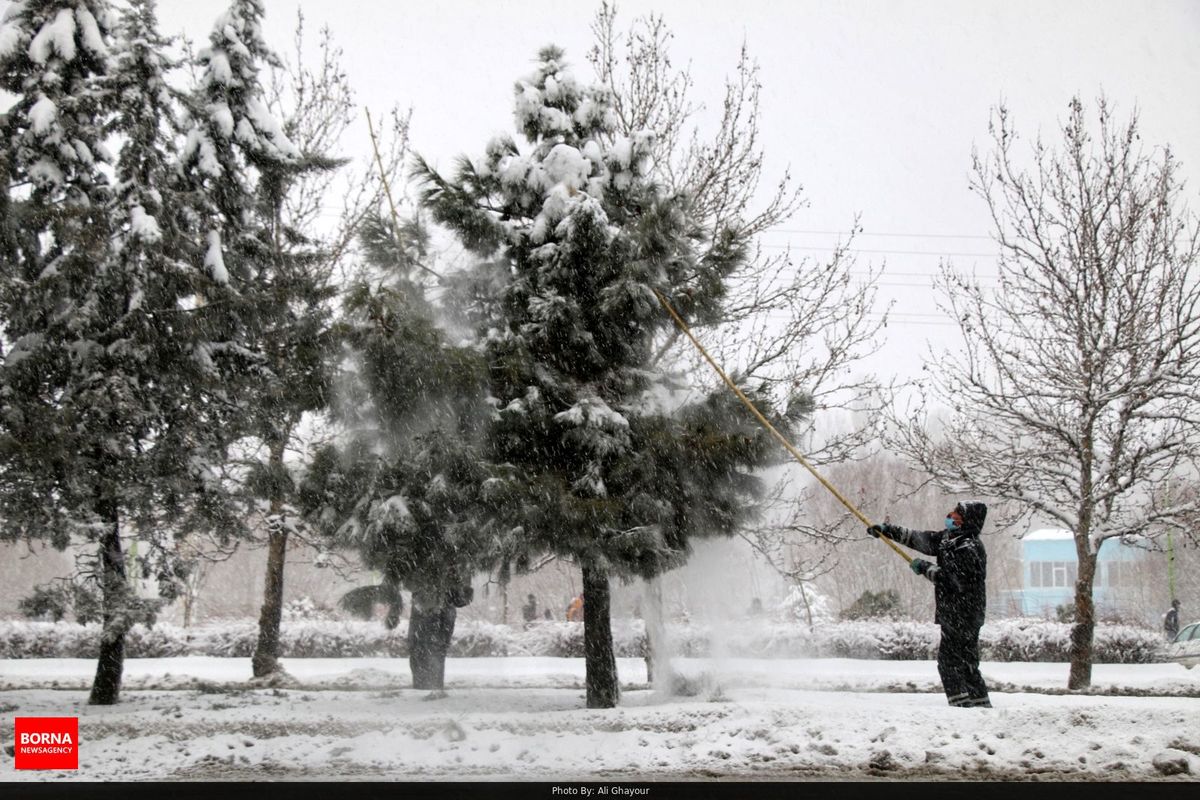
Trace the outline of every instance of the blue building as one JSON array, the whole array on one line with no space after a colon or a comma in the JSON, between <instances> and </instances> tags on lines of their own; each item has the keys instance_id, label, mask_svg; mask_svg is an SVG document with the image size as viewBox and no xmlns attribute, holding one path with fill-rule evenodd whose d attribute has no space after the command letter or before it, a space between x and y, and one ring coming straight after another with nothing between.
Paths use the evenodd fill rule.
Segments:
<instances>
[{"instance_id":1,"label":"blue building","mask_svg":"<svg viewBox=\"0 0 1200 800\"><path fill-rule=\"evenodd\" d=\"M1028 533L1021 540L1022 564L1022 589L1010 599L1021 614L1031 616L1054 616L1056 607L1073 603L1078 562L1072 531L1060 529L1039 529ZM1114 539L1103 541L1098 557L1093 596L1099 614L1120 612L1122 590L1136 586L1136 565L1145 552Z\"/></svg>"}]
</instances>

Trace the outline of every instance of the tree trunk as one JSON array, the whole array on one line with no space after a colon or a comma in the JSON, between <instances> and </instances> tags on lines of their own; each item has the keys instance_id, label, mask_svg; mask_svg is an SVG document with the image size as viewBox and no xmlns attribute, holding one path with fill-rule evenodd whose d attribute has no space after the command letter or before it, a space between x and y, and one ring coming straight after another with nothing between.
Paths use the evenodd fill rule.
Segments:
<instances>
[{"instance_id":1,"label":"tree trunk","mask_svg":"<svg viewBox=\"0 0 1200 800\"><path fill-rule=\"evenodd\" d=\"M1094 488L1092 473L1094 458L1094 437L1091 411L1085 407L1082 415L1085 421L1081 442L1082 453L1079 492L1081 503L1074 537L1077 559L1077 578L1075 586L1075 621L1071 631L1069 652L1070 662L1068 690L1078 690L1089 688L1091 681L1095 612L1093 598L1093 585L1099 546L1093 551L1090 540L1094 509L1091 500Z\"/></svg>"},{"instance_id":2,"label":"tree trunk","mask_svg":"<svg viewBox=\"0 0 1200 800\"><path fill-rule=\"evenodd\" d=\"M252 659L253 677L264 677L278 670L279 644L283 599L284 573L288 535L285 527L272 525L269 534L267 567L263 603L260 615L258 640ZM278 503L273 500L271 510L272 515L279 512Z\"/></svg>"},{"instance_id":3,"label":"tree trunk","mask_svg":"<svg viewBox=\"0 0 1200 800\"><path fill-rule=\"evenodd\" d=\"M195 600L193 595L189 589L185 589L183 595L183 627L190 630L192 622L193 608Z\"/></svg>"},{"instance_id":4,"label":"tree trunk","mask_svg":"<svg viewBox=\"0 0 1200 800\"><path fill-rule=\"evenodd\" d=\"M129 626L126 606L129 594L119 532L119 514L115 502L106 500L99 503L97 509L107 525L107 530L101 539L99 548L103 610L103 624L96 672L88 703L94 705L110 705L118 702L123 670L125 637Z\"/></svg>"},{"instance_id":5,"label":"tree trunk","mask_svg":"<svg viewBox=\"0 0 1200 800\"><path fill-rule=\"evenodd\" d=\"M194 620L196 604L205 578L206 566L202 558L197 558L196 562L185 580L183 586L183 626L189 630Z\"/></svg>"},{"instance_id":6,"label":"tree trunk","mask_svg":"<svg viewBox=\"0 0 1200 800\"><path fill-rule=\"evenodd\" d=\"M500 586L501 602L501 624L508 625L508 590L511 577L511 568L508 561L504 561L499 570L498 581Z\"/></svg>"},{"instance_id":7,"label":"tree trunk","mask_svg":"<svg viewBox=\"0 0 1200 800\"><path fill-rule=\"evenodd\" d=\"M414 689L427 690L432 689L432 679L430 666L431 656L431 646L429 632L431 611L426 610L418 603L415 592L411 606L407 638L409 654L409 663Z\"/></svg>"},{"instance_id":8,"label":"tree trunk","mask_svg":"<svg viewBox=\"0 0 1200 800\"><path fill-rule=\"evenodd\" d=\"M1070 642L1070 670L1068 684L1069 690L1079 690L1090 687L1093 656L1093 643L1095 624L1095 609L1093 597L1093 588L1097 559L1096 553L1079 552L1078 575L1075 590L1075 621L1071 631Z\"/></svg>"},{"instance_id":9,"label":"tree trunk","mask_svg":"<svg viewBox=\"0 0 1200 800\"><path fill-rule=\"evenodd\" d=\"M282 489L278 486L274 488L269 510L268 553L263 602L260 614L259 634L252 660L252 670L254 677L264 677L278 670L279 642L284 590L284 571L288 538L288 532L279 517L283 509ZM284 473L283 457L288 436L281 436L270 445L269 468L276 479Z\"/></svg>"},{"instance_id":10,"label":"tree trunk","mask_svg":"<svg viewBox=\"0 0 1200 800\"><path fill-rule=\"evenodd\" d=\"M588 708L614 708L619 700L619 688L610 617L610 590L607 573L598 567L585 564L582 568L586 691L586 704Z\"/></svg>"},{"instance_id":11,"label":"tree trunk","mask_svg":"<svg viewBox=\"0 0 1200 800\"><path fill-rule=\"evenodd\" d=\"M446 602L444 593L435 600L422 598L414 593L410 615L408 635L409 663L413 678L413 688L419 690L440 691L444 689L445 662L456 621L457 610L454 605Z\"/></svg>"},{"instance_id":12,"label":"tree trunk","mask_svg":"<svg viewBox=\"0 0 1200 800\"><path fill-rule=\"evenodd\" d=\"M807 626L811 634L813 630L813 623L811 609L805 585L802 579L798 579L797 582L800 589L801 596L805 609Z\"/></svg>"}]
</instances>

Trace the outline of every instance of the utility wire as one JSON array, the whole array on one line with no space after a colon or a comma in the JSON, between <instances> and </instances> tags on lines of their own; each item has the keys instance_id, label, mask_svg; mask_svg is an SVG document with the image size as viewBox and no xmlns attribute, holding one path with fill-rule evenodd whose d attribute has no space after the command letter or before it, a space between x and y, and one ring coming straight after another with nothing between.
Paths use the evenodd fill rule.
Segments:
<instances>
[{"instance_id":1,"label":"utility wire","mask_svg":"<svg viewBox=\"0 0 1200 800\"><path fill-rule=\"evenodd\" d=\"M896 232L892 233L881 232L851 231L829 231L782 228L769 228L770 232L807 235L824 235L876 237L965 239L982 240L993 240L993 237L985 235L960 234Z\"/></svg>"},{"instance_id":2,"label":"utility wire","mask_svg":"<svg viewBox=\"0 0 1200 800\"><path fill-rule=\"evenodd\" d=\"M970 257L993 258L999 257L1000 253L960 252L912 250L864 249L855 247L847 248L840 248L833 246L815 246L784 244L760 244L759 246L766 249L789 250L800 250L826 252L830 252L841 249L851 253L895 255L917 255L947 257Z\"/></svg>"}]
</instances>

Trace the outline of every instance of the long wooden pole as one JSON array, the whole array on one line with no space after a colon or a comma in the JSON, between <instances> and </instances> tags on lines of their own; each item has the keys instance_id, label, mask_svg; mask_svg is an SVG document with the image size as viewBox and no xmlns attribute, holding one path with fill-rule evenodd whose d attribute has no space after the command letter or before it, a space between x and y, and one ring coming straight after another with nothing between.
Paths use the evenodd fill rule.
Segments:
<instances>
[{"instance_id":1,"label":"long wooden pole","mask_svg":"<svg viewBox=\"0 0 1200 800\"><path fill-rule=\"evenodd\" d=\"M698 340L684 321L658 290L654 289L656 297L680 329L727 385L765 428L781 443L784 448L856 517L865 525L869 527L873 525L872 521L851 503L841 492L819 473L782 433L778 431L717 363ZM906 553L894 542L884 535L879 538L910 564L913 558Z\"/></svg>"},{"instance_id":2,"label":"long wooden pole","mask_svg":"<svg viewBox=\"0 0 1200 800\"><path fill-rule=\"evenodd\" d=\"M394 227L392 236L399 237L400 231L400 218L393 197L390 184L374 129L373 122L368 108L364 106L364 110L375 161L377 165L385 195L390 209ZM437 272L414 260L414 264L419 268L432 275L440 281L442 277ZM396 243L400 245L398 237Z\"/></svg>"}]
</instances>

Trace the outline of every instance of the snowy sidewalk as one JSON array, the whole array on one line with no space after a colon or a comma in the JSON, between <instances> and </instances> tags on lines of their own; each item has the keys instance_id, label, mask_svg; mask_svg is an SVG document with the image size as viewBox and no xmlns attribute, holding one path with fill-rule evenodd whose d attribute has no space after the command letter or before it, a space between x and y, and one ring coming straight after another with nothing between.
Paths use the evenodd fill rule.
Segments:
<instances>
[{"instance_id":1,"label":"snowy sidewalk","mask_svg":"<svg viewBox=\"0 0 1200 800\"><path fill-rule=\"evenodd\" d=\"M799 690L938 692L941 688L934 661L874 661L843 659L695 659L673 658L675 669L699 689L704 686L768 687ZM446 671L447 688L578 688L584 684L583 659L523 657L494 658L448 659ZM128 689L183 689L209 686L247 686L252 673L249 658L216 658L196 656L164 659L127 659L123 685ZM317 689L405 688L412 684L407 659L375 658L311 659L282 659L283 666L302 688ZM1176 663L1157 664L1095 664L1092 693L1200 696L1200 670L1189 671ZM0 690L48 688L85 689L90 686L96 662L83 659L0 659ZM1060 663L983 662L980 669L990 685L1003 690L1065 692L1068 665ZM618 658L618 672L623 686L646 688L646 667L641 659Z\"/></svg>"},{"instance_id":2,"label":"snowy sidewalk","mask_svg":"<svg viewBox=\"0 0 1200 800\"><path fill-rule=\"evenodd\" d=\"M581 659L453 659L448 665L449 693L439 700L409 688L403 659L287 660L286 667L306 685L379 681L375 689L247 689L248 659L185 658L129 661L123 701L113 707L88 706L86 688L95 664L82 660L0 661L0 681L7 685L71 687L0 690L0 747L12 745L13 716L79 716L81 761L79 772L16 772L9 757L0 756L0 781L79 780L632 780L747 779L1195 780L1200 774L1200 699L1189 697L1123 697L994 692L994 709L949 709L941 695L886 690L898 682L933 689L937 681L932 662L679 660L695 692L685 697L666 697L644 688L626 688L617 709L584 709ZM1096 683L1133 690L1175 690L1196 679L1176 665L1099 665ZM984 664L989 680L1053 688L1065 682L1065 664ZM644 665L623 659L619 667L628 685L644 684ZM184 685L191 680L198 690L134 689L135 684ZM853 683L856 691L797 689Z\"/></svg>"}]
</instances>

